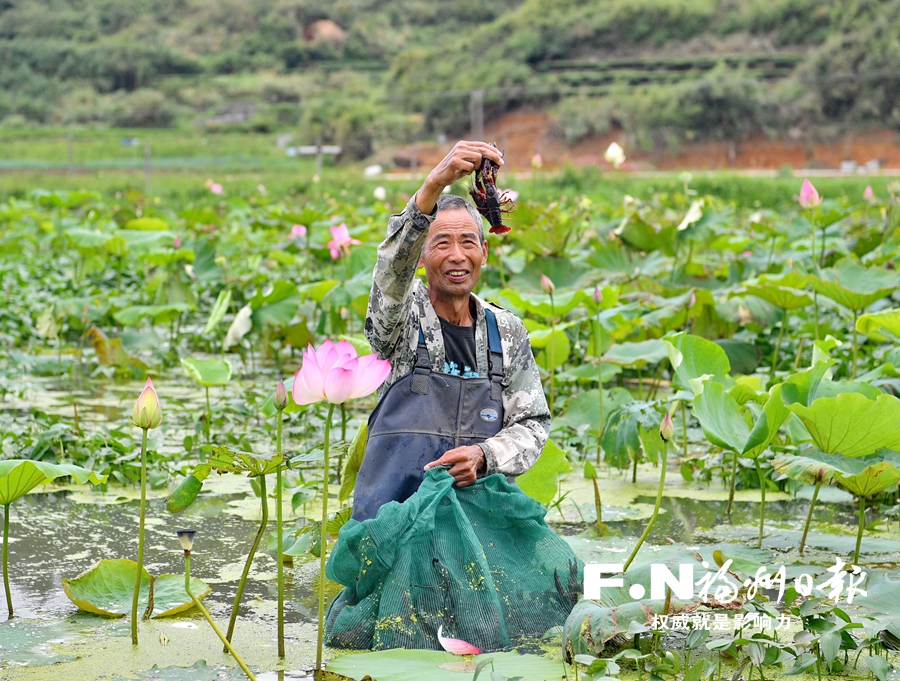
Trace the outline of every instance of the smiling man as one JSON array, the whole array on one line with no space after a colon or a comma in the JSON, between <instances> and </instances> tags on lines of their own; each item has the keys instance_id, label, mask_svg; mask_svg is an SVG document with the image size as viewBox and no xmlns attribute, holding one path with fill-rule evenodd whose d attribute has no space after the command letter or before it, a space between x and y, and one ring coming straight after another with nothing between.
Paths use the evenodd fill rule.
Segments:
<instances>
[{"instance_id":1,"label":"smiling man","mask_svg":"<svg viewBox=\"0 0 900 681\"><path fill-rule=\"evenodd\" d=\"M355 489L353 517L360 521L374 516L382 505L390 501L404 501L417 490L426 469L446 465L458 486L470 486L478 478L498 472L512 477L524 473L539 456L548 436L550 416L525 327L516 316L473 295L488 253L481 216L471 204L457 196L443 194L445 188L475 171L484 156L502 165L499 150L487 143L460 141L431 173L401 214L390 217L387 239L379 246L365 330L373 350L392 364L392 373L379 391L379 403L369 422L369 439ZM418 267L425 267L427 286L414 276Z\"/></svg>"}]
</instances>

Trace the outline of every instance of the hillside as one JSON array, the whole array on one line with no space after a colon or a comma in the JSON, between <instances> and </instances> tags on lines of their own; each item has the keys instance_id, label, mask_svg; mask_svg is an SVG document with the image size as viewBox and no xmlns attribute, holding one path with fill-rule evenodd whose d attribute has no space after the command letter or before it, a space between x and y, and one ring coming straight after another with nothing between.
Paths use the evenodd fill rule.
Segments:
<instances>
[{"instance_id":1,"label":"hillside","mask_svg":"<svg viewBox=\"0 0 900 681\"><path fill-rule=\"evenodd\" d=\"M421 0L157 0L0 0L0 125L159 127L198 125L209 131L223 128L296 133L299 137L343 144L351 157L364 158L382 146L466 132L469 124L471 90L483 90L486 121L523 108L546 112L558 137L569 146L611 131L627 133L636 147L671 150L695 141L737 143L758 136L813 142L871 129L900 129L900 0L606 0L589 4L571 0L505 0L438 3Z\"/></svg>"}]
</instances>

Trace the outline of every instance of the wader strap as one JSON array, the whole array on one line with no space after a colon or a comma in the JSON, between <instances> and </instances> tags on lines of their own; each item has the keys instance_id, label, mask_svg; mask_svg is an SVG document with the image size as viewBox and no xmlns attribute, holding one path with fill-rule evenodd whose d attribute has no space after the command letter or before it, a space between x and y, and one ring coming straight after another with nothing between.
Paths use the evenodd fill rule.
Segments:
<instances>
[{"instance_id":1,"label":"wader strap","mask_svg":"<svg viewBox=\"0 0 900 681\"><path fill-rule=\"evenodd\" d=\"M504 374L502 348L500 336L495 314L489 308L485 307L485 314L488 332L489 364L489 368L491 384L491 399L497 401L501 401L502 393L502 382Z\"/></svg>"},{"instance_id":2,"label":"wader strap","mask_svg":"<svg viewBox=\"0 0 900 681\"><path fill-rule=\"evenodd\" d=\"M429 390L429 384L428 376L431 372L431 365L423 332L420 325L418 343L416 351L416 363L413 369L410 390L415 393L420 394L428 394Z\"/></svg>"}]
</instances>

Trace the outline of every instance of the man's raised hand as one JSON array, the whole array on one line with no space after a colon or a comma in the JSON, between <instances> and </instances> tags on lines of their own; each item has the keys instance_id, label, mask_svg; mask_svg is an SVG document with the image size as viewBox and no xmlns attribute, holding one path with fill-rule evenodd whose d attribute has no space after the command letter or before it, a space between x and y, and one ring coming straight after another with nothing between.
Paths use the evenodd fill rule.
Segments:
<instances>
[{"instance_id":1,"label":"man's raised hand","mask_svg":"<svg viewBox=\"0 0 900 681\"><path fill-rule=\"evenodd\" d=\"M499 165L503 165L503 160L499 150L493 146L484 142L472 141L459 141L437 166L430 173L416 195L416 203L420 211L425 214L429 214L433 212L437 201L445 187L449 186L471 173L480 166L483 157L489 158Z\"/></svg>"},{"instance_id":2,"label":"man's raised hand","mask_svg":"<svg viewBox=\"0 0 900 681\"><path fill-rule=\"evenodd\" d=\"M424 470L439 466L451 466L449 473L454 477L456 486L462 487L471 485L476 481L478 473L483 472L486 466L486 462L482 448L477 445L470 445L455 448L446 452L438 459L426 465Z\"/></svg>"}]
</instances>

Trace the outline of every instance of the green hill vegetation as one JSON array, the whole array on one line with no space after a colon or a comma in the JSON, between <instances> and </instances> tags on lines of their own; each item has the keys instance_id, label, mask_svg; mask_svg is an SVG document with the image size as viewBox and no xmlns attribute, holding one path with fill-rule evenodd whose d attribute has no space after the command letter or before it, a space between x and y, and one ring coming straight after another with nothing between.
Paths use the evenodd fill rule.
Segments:
<instances>
[{"instance_id":1,"label":"green hill vegetation","mask_svg":"<svg viewBox=\"0 0 900 681\"><path fill-rule=\"evenodd\" d=\"M440 133L459 134L468 128L470 90L483 89L486 117L525 106L545 108L569 143L612 128L626 130L643 146L671 145L694 139L740 140L754 134L824 136L873 127L900 129L900 0L608 0L586 3L575 0L458 0L450 4L418 0L73 0L0 0L0 125L163 127L200 125L207 130L291 131L304 137L343 144L351 156L363 158L382 145Z\"/></svg>"}]
</instances>

